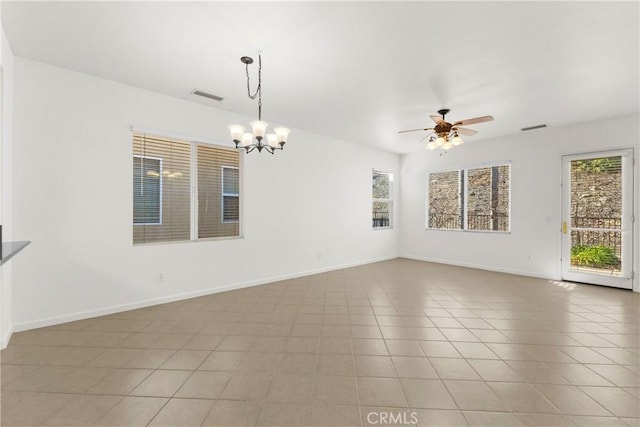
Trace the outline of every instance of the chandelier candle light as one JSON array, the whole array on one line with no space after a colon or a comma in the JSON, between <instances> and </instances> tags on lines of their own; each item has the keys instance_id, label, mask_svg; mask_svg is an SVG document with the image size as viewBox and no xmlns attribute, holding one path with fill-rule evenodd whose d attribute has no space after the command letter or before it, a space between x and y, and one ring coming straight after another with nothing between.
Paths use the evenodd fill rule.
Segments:
<instances>
[{"instance_id":1,"label":"chandelier candle light","mask_svg":"<svg viewBox=\"0 0 640 427\"><path fill-rule=\"evenodd\" d=\"M277 150L282 150L287 140L290 129L282 127L275 128L273 133L266 134L268 123L261 119L262 100L261 83L261 55L259 55L258 80L258 84L255 92L252 96L250 89L249 72L249 65L254 62L252 58L245 56L241 58L241 62L245 65L247 81L247 93L250 99L254 100L258 97L258 120L250 123L253 132L245 132L245 127L238 125L231 125L228 127L233 141L237 149L245 149L248 154L256 149L260 152L264 150L272 154ZM264 140L266 135L266 142Z\"/></svg>"}]
</instances>

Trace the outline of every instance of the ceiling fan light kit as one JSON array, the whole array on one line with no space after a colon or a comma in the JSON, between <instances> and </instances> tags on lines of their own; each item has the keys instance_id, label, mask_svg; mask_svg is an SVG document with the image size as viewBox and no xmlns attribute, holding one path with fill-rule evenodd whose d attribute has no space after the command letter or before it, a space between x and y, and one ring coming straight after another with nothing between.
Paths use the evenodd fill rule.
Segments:
<instances>
[{"instance_id":1,"label":"ceiling fan light kit","mask_svg":"<svg viewBox=\"0 0 640 427\"><path fill-rule=\"evenodd\" d=\"M443 150L448 150L456 146L463 145L464 141L460 136L460 134L471 136L478 132L471 129L459 127L461 125L475 124L494 120L492 116L483 116L454 122L453 124L445 121L445 116L449 113L450 109L441 109L437 111L439 115L430 115L431 119L437 124L432 128L406 130L398 133L414 132L417 131L426 131L430 132L423 139L429 138L425 148L432 150L439 148Z\"/></svg>"},{"instance_id":2,"label":"ceiling fan light kit","mask_svg":"<svg viewBox=\"0 0 640 427\"><path fill-rule=\"evenodd\" d=\"M255 93L252 95L250 90L249 67L254 61L251 57L243 56L240 60L245 66L247 81L247 93L250 99L254 100L258 97L258 120L250 123L252 132L245 132L245 127L240 125L232 125L228 126L233 141L237 149L244 149L247 154L257 149L258 153L264 151L274 154L276 150L283 150L288 138L290 131L288 128L280 127L274 128L274 133L267 133L268 123L261 119L262 98L261 85L261 71L262 67L261 60L261 56L259 53L258 84Z\"/></svg>"}]
</instances>

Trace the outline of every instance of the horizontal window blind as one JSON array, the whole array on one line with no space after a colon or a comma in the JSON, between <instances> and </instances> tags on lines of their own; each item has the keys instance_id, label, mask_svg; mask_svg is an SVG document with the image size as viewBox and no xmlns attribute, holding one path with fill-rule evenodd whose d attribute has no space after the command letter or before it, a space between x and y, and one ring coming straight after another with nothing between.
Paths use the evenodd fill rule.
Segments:
<instances>
[{"instance_id":1,"label":"horizontal window blind","mask_svg":"<svg viewBox=\"0 0 640 427\"><path fill-rule=\"evenodd\" d=\"M133 180L134 215L133 244L188 240L191 234L190 213L191 143L141 134L133 134L134 175Z\"/></svg>"},{"instance_id":2,"label":"horizontal window blind","mask_svg":"<svg viewBox=\"0 0 640 427\"><path fill-rule=\"evenodd\" d=\"M238 150L202 144L197 144L197 167L198 173L197 177L198 193L198 238L209 238L239 236L239 223L239 154Z\"/></svg>"}]
</instances>

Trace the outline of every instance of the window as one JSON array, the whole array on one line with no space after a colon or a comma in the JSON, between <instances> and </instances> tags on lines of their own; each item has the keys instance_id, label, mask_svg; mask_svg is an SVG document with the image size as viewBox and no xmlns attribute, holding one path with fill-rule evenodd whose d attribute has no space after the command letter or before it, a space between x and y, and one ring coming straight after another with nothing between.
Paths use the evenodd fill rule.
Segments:
<instances>
[{"instance_id":1,"label":"window","mask_svg":"<svg viewBox=\"0 0 640 427\"><path fill-rule=\"evenodd\" d=\"M134 156L133 160L134 218L134 224L162 224L161 214L162 198L162 160L157 158Z\"/></svg>"},{"instance_id":2,"label":"window","mask_svg":"<svg viewBox=\"0 0 640 427\"><path fill-rule=\"evenodd\" d=\"M391 190L393 179L393 175L390 173L373 170L372 181L372 224L373 228L391 228L392 198Z\"/></svg>"},{"instance_id":3,"label":"window","mask_svg":"<svg viewBox=\"0 0 640 427\"><path fill-rule=\"evenodd\" d=\"M135 133L133 137L133 244L194 240L198 239L239 236L239 153L234 149ZM223 214L225 203L223 193L224 189L222 171L223 166L235 171L236 180L235 193L235 221L227 224Z\"/></svg>"},{"instance_id":4,"label":"window","mask_svg":"<svg viewBox=\"0 0 640 427\"><path fill-rule=\"evenodd\" d=\"M478 168L463 169L429 174L428 189L427 226L432 229L455 230L471 230L508 232L510 228L509 214L510 206L510 165L505 164Z\"/></svg>"},{"instance_id":5,"label":"window","mask_svg":"<svg viewBox=\"0 0 640 427\"><path fill-rule=\"evenodd\" d=\"M227 167L222 167L222 212L223 222L237 222L239 219L239 171L237 168Z\"/></svg>"}]
</instances>

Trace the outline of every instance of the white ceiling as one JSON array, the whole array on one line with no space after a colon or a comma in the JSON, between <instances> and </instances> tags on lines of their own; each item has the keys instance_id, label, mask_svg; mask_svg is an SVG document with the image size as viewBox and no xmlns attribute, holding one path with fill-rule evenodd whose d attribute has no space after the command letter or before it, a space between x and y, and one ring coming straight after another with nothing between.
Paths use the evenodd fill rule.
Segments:
<instances>
[{"instance_id":1,"label":"white ceiling","mask_svg":"<svg viewBox=\"0 0 640 427\"><path fill-rule=\"evenodd\" d=\"M255 103L247 99L244 69L238 58L263 52L263 118L267 121L401 153L422 150L420 133L397 135L398 130L431 126L428 115L443 107L451 108L451 120L492 114L496 121L468 126L481 132L465 139L470 143L520 132L522 127L545 123L552 127L639 112L639 2L291 2L283 3L159 2L2 2L2 20L14 54L246 115L257 116ZM197 98L189 93L195 88L225 97L222 103Z\"/></svg>"}]
</instances>

